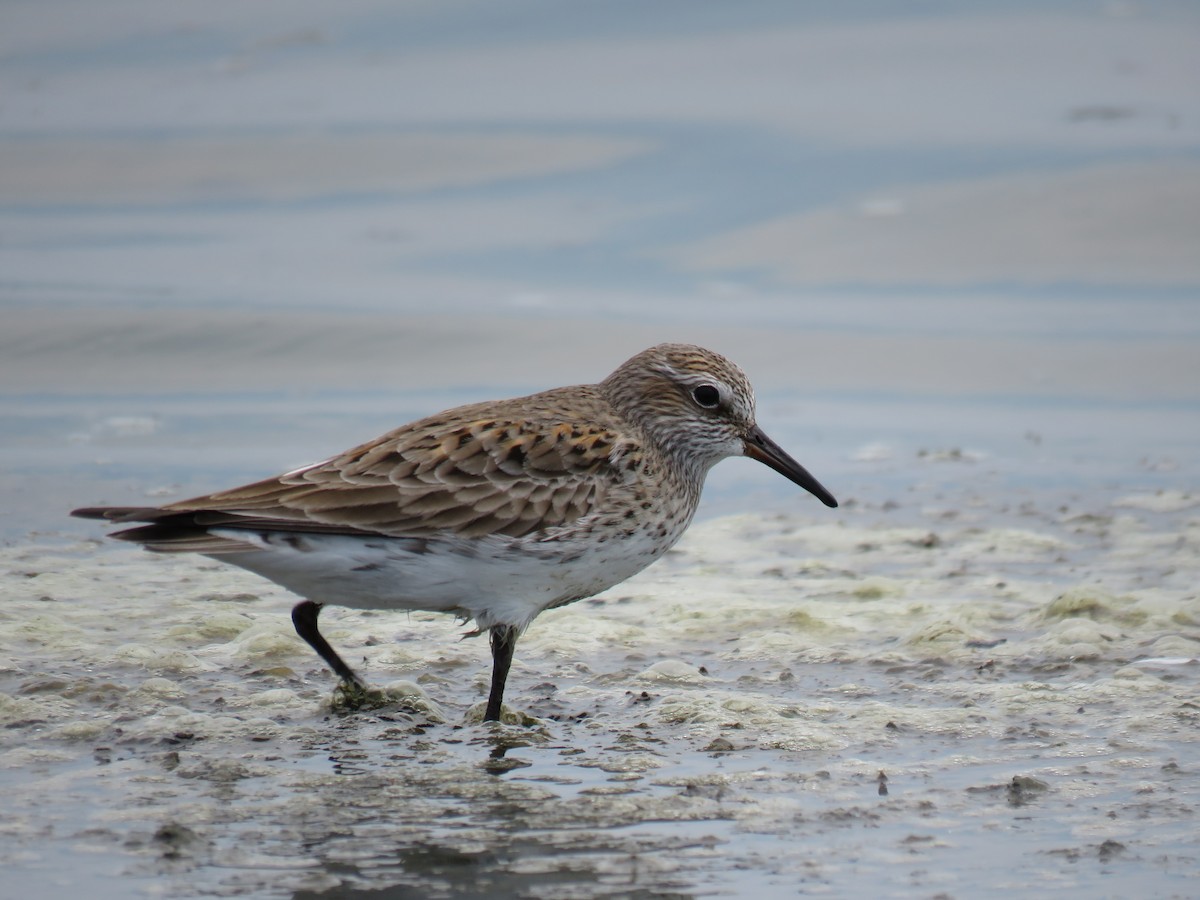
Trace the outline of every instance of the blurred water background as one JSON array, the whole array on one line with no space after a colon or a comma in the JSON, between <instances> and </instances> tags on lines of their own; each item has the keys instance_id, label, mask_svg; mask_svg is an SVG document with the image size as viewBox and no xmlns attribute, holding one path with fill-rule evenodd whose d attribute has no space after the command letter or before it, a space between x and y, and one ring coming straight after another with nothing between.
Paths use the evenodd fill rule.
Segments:
<instances>
[{"instance_id":1,"label":"blurred water background","mask_svg":"<svg viewBox=\"0 0 1200 900\"><path fill-rule=\"evenodd\" d=\"M94 526L64 518L74 505L160 502L291 469L445 406L601 378L633 352L662 339L702 342L740 362L759 389L760 423L854 510L923 528L935 507L996 528L1039 510L1099 508L1135 495L1177 516L1160 527L1186 533L1200 465L1200 15L1193 2L682 2L285 2L37 1L5 3L0 17L0 534L9 549L95 537ZM702 518L749 512L819 521L823 511L759 466L732 461L714 471ZM29 674L14 662L13 685Z\"/></svg>"}]
</instances>

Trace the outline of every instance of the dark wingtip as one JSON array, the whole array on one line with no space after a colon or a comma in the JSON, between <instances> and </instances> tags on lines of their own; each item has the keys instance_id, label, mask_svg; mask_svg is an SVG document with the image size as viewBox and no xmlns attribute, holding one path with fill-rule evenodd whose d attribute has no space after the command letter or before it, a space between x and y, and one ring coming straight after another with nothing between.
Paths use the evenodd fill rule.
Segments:
<instances>
[{"instance_id":1,"label":"dark wingtip","mask_svg":"<svg viewBox=\"0 0 1200 900\"><path fill-rule=\"evenodd\" d=\"M73 510L69 514L74 517L102 520L119 523L124 522L151 521L162 516L164 511L154 507L86 507Z\"/></svg>"}]
</instances>

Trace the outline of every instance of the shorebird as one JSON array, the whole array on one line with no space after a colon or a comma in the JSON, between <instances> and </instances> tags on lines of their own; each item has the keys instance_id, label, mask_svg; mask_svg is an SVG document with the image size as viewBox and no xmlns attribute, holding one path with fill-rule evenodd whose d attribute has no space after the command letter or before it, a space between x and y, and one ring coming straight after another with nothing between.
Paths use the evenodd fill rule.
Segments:
<instances>
[{"instance_id":1,"label":"shorebird","mask_svg":"<svg viewBox=\"0 0 1200 900\"><path fill-rule=\"evenodd\" d=\"M248 485L158 507L97 507L74 510L73 515L138 525L111 535L159 552L196 552L256 573L305 598L291 611L295 629L349 688L364 689L364 682L319 633L317 616L326 603L362 609L425 610L452 613L489 633L493 668L484 721L498 720L517 638L540 612L591 596L640 572L674 545L693 519L708 470L723 458L743 455L764 463L834 508L838 502L815 478L757 427L753 389L741 369L715 352L686 344L661 344L635 355L598 384L562 387L520 398L462 406L415 421L321 462Z\"/></svg>"}]
</instances>

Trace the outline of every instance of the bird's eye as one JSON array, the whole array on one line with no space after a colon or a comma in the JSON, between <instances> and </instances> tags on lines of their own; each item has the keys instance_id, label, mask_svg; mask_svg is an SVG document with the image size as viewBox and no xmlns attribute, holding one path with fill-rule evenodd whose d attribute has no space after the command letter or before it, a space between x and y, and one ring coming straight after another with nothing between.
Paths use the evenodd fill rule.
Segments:
<instances>
[{"instance_id":1,"label":"bird's eye","mask_svg":"<svg viewBox=\"0 0 1200 900\"><path fill-rule=\"evenodd\" d=\"M720 393L718 389L712 385L707 384L703 384L694 388L692 392L692 396L696 403L703 408L712 409L717 407L720 402Z\"/></svg>"}]
</instances>

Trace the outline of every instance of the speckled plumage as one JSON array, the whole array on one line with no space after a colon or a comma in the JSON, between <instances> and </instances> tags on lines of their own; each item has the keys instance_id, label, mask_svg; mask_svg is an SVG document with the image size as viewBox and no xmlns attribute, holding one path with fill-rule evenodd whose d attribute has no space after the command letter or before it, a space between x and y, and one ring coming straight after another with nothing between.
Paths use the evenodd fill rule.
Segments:
<instances>
[{"instance_id":1,"label":"speckled plumage","mask_svg":"<svg viewBox=\"0 0 1200 900\"><path fill-rule=\"evenodd\" d=\"M491 631L495 665L486 718L496 719L515 639L540 611L595 594L635 574L670 549L691 522L708 469L722 458L745 454L771 466L833 506L833 497L756 427L753 390L741 370L718 354L692 345L662 344L636 355L599 384L558 388L520 398L464 406L415 421L322 462L260 482L156 508L93 508L74 511L78 515L140 525L113 535L161 552L199 552L259 573L307 598L292 614L299 632L346 681L359 680L316 631L317 612L326 602L361 608L438 610L458 614Z\"/></svg>"}]
</instances>

